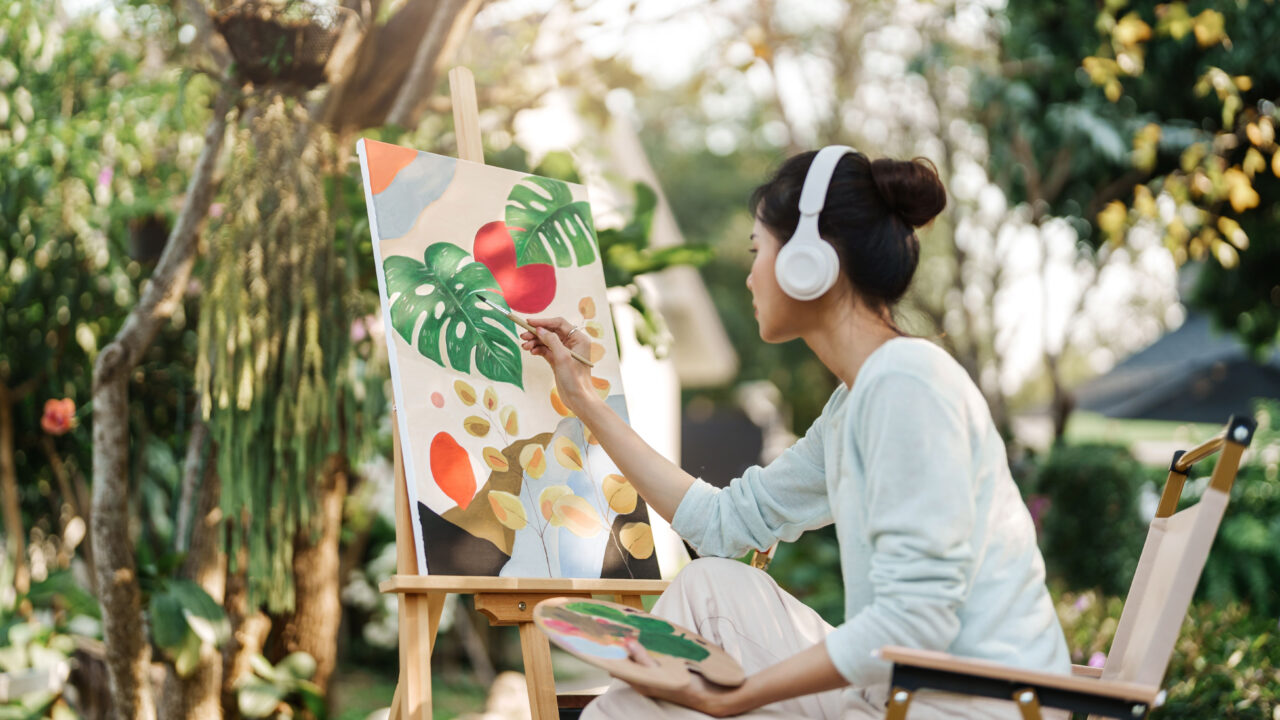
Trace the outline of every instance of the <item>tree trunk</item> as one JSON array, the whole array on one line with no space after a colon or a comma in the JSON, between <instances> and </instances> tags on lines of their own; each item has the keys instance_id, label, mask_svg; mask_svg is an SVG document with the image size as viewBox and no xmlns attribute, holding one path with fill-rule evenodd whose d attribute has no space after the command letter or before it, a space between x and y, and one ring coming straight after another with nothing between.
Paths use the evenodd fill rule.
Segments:
<instances>
[{"instance_id":1,"label":"tree trunk","mask_svg":"<svg viewBox=\"0 0 1280 720\"><path fill-rule=\"evenodd\" d=\"M347 493L349 468L345 457L335 454L328 458L317 492L317 519L320 525L318 537L305 528L300 529L295 540L293 561L296 590L295 610L285 621L281 630L280 645L285 653L300 651L308 653L315 659L317 670L312 680L325 692L337 660L337 639L342 613L340 594L341 587L339 542L342 524L342 509Z\"/></svg>"},{"instance_id":2,"label":"tree trunk","mask_svg":"<svg viewBox=\"0 0 1280 720\"><path fill-rule=\"evenodd\" d=\"M227 565L223 545L223 526L220 505L221 483L212 459L205 467L199 497L199 505L192 530L189 550L183 568L183 575L195 581L220 605L224 603L227 580ZM170 666L161 700L161 717L194 720L222 720L221 696L223 667L221 652L207 646L201 654L196 671L188 678L179 678ZM188 461L193 459L189 452ZM199 453L195 453L197 463Z\"/></svg>"},{"instance_id":3,"label":"tree trunk","mask_svg":"<svg viewBox=\"0 0 1280 720\"><path fill-rule=\"evenodd\" d=\"M29 589L29 571L26 564L25 531L22 523L20 501L18 493L14 449L14 438L15 428L12 405L16 398L7 385L0 384L0 484L3 490L3 519L6 530L6 552L12 556L14 567L14 588L20 594L26 594Z\"/></svg>"},{"instance_id":4,"label":"tree trunk","mask_svg":"<svg viewBox=\"0 0 1280 720\"><path fill-rule=\"evenodd\" d=\"M231 625L232 633L231 640L222 651L222 674L221 701L224 720L240 720L236 686L243 676L251 672L249 661L252 656L261 653L271 626L270 619L256 607L250 612L248 603L247 565L248 561L247 548L242 544L236 560L237 572L227 574L224 607Z\"/></svg>"},{"instance_id":5,"label":"tree trunk","mask_svg":"<svg viewBox=\"0 0 1280 720\"><path fill-rule=\"evenodd\" d=\"M129 474L128 383L143 354L184 294L195 256L197 224L206 216L213 192L213 171L226 134L227 118L236 90L228 83L219 91L202 151L189 184L185 204L149 284L117 335L99 354L93 372L93 470L91 538L96 569L112 701L117 719L153 720L156 716L154 697L148 672L151 656L136 573L133 542L129 532Z\"/></svg>"}]
</instances>

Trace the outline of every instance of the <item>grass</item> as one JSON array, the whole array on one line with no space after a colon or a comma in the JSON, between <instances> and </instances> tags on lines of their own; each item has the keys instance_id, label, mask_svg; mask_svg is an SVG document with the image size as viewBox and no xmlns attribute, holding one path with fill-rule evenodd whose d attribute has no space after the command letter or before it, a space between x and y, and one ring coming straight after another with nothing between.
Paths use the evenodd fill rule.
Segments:
<instances>
[{"instance_id":1,"label":"grass","mask_svg":"<svg viewBox=\"0 0 1280 720\"><path fill-rule=\"evenodd\" d=\"M329 717L335 720L364 720L372 712L390 705L395 692L396 678L393 673L384 674L354 667L341 667L332 679L329 695ZM468 680L444 680L436 678L432 688L434 720L448 720L469 712L477 712L483 709L488 689Z\"/></svg>"},{"instance_id":2,"label":"grass","mask_svg":"<svg viewBox=\"0 0 1280 720\"><path fill-rule=\"evenodd\" d=\"M1078 411L1071 413L1064 438L1069 445L1090 442L1108 442L1126 445L1136 442L1153 441L1182 443L1190 447L1210 438L1222 430L1222 424L1188 423L1152 420L1115 419L1096 413Z\"/></svg>"}]
</instances>

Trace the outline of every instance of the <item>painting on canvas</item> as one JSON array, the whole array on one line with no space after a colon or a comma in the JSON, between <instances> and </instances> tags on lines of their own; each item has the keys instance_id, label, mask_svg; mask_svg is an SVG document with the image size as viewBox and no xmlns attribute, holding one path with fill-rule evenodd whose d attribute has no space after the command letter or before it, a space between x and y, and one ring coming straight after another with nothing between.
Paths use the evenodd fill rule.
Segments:
<instances>
[{"instance_id":1,"label":"painting on canvas","mask_svg":"<svg viewBox=\"0 0 1280 720\"><path fill-rule=\"evenodd\" d=\"M559 400L549 365L521 350L518 326L481 297L524 317L563 316L590 334L593 383L603 399L625 419L627 414L598 246L584 187L369 140L357 144L364 181L410 502L418 511L414 530L421 573L440 575L497 575L517 577L655 578L659 574L646 506L585 427Z\"/></svg>"}]
</instances>

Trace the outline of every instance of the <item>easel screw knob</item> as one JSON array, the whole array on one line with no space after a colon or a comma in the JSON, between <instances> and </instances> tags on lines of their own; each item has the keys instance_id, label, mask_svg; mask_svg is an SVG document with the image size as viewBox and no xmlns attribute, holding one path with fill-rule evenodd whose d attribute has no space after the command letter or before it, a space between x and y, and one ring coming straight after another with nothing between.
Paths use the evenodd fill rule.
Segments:
<instances>
[{"instance_id":1,"label":"easel screw knob","mask_svg":"<svg viewBox=\"0 0 1280 720\"><path fill-rule=\"evenodd\" d=\"M1243 443L1249 434L1248 430L1245 426L1241 425L1235 428L1233 432L1233 436L1236 441Z\"/></svg>"},{"instance_id":2,"label":"easel screw knob","mask_svg":"<svg viewBox=\"0 0 1280 720\"><path fill-rule=\"evenodd\" d=\"M527 603L524 601L520 601L517 606L519 611L525 611L527 608Z\"/></svg>"},{"instance_id":3,"label":"easel screw knob","mask_svg":"<svg viewBox=\"0 0 1280 720\"><path fill-rule=\"evenodd\" d=\"M1021 693L1019 697L1019 702L1023 704L1027 704L1031 703L1034 698L1034 694L1030 691L1026 691Z\"/></svg>"}]
</instances>

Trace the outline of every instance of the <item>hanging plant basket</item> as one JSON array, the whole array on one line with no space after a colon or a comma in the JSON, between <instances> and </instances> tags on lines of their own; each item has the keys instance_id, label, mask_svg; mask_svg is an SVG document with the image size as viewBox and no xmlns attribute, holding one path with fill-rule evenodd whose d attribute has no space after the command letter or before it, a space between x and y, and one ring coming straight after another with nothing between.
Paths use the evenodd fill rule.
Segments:
<instances>
[{"instance_id":1,"label":"hanging plant basket","mask_svg":"<svg viewBox=\"0 0 1280 720\"><path fill-rule=\"evenodd\" d=\"M303 0L244 0L229 7L213 16L214 23L227 42L239 76L256 84L282 83L310 89L324 82L326 65L344 23L352 15L345 8Z\"/></svg>"}]
</instances>

